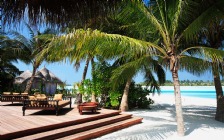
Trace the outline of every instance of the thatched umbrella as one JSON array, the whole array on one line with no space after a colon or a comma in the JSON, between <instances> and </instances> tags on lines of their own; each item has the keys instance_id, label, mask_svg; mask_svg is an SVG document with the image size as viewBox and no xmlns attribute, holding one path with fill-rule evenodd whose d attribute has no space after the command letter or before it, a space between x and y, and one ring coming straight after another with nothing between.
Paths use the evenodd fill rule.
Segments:
<instances>
[{"instance_id":1,"label":"thatched umbrella","mask_svg":"<svg viewBox=\"0 0 224 140\"><path fill-rule=\"evenodd\" d=\"M87 25L91 21L97 20L104 17L109 13L114 10L114 8L120 0L34 0L36 1L30 0L3 0L1 6L2 4L2 15L3 25L18 25L22 21L28 17L29 22L35 24L49 24L52 26L61 26L65 27L72 26L80 26L82 27Z\"/></svg>"}]
</instances>

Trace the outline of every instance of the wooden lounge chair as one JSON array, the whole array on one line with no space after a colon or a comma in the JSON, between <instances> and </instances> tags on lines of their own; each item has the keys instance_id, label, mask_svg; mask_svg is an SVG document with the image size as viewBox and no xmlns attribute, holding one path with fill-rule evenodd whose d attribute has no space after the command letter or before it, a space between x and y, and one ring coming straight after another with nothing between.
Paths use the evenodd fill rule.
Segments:
<instances>
[{"instance_id":1,"label":"wooden lounge chair","mask_svg":"<svg viewBox=\"0 0 224 140\"><path fill-rule=\"evenodd\" d=\"M85 102L83 103L82 103L77 106L80 114L81 116L83 113L83 111L91 111L92 113L96 113L97 112L98 104L97 102Z\"/></svg>"},{"instance_id":2,"label":"wooden lounge chair","mask_svg":"<svg viewBox=\"0 0 224 140\"><path fill-rule=\"evenodd\" d=\"M25 110L30 109L48 110L55 110L56 112L56 116L58 115L58 111L64 107L68 105L69 105L71 109L71 97L63 97L63 100L58 100L58 99L56 100L51 98L43 99L36 99L32 97L29 98L31 99L25 100L24 100L22 109L23 111L23 116L25 116Z\"/></svg>"}]
</instances>

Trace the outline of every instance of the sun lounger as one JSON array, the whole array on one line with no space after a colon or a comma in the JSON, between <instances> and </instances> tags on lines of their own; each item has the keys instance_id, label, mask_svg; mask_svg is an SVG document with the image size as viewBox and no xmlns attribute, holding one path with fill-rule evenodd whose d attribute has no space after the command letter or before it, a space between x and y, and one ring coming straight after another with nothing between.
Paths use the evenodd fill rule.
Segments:
<instances>
[{"instance_id":1,"label":"sun lounger","mask_svg":"<svg viewBox=\"0 0 224 140\"><path fill-rule=\"evenodd\" d=\"M30 109L47 110L54 110L56 111L56 115L58 115L58 111L64 107L68 105L70 105L70 109L71 107L71 97L63 97L63 100L55 100L51 98L45 99L32 99L24 100L23 102L23 106L22 108L23 112L23 116L25 116L25 110Z\"/></svg>"}]
</instances>

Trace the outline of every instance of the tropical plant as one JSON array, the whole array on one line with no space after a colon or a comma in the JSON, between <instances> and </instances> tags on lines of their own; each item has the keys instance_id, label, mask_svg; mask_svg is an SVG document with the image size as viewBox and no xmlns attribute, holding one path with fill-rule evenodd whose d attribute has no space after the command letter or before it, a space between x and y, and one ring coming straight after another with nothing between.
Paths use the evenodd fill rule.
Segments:
<instances>
[{"instance_id":1,"label":"tropical plant","mask_svg":"<svg viewBox=\"0 0 224 140\"><path fill-rule=\"evenodd\" d=\"M0 90L1 88L0 92L7 91L11 91L13 88L13 82L16 75L20 74L20 73L19 69L12 63L16 63L18 59L23 59L22 54L22 48L18 47L19 42L10 38L5 33L1 33L0 38Z\"/></svg>"},{"instance_id":2,"label":"tropical plant","mask_svg":"<svg viewBox=\"0 0 224 140\"><path fill-rule=\"evenodd\" d=\"M160 85L164 84L165 80L165 73L161 65L158 64L158 61L151 59L153 58L147 57L141 57L140 59L136 59L136 57L133 59L126 57L126 59L122 58L118 59L118 61L122 61L123 62L119 62L119 67L113 71L113 74L111 80L117 85L126 82L124 89L124 91L121 102L120 106L120 110L122 111L126 111L129 109L128 105L129 107L128 99L130 86L132 82L132 78L139 72L143 74L145 79L146 86L151 88L153 93L155 92L155 88L159 93L160 91L159 85ZM160 83L158 83L153 74L153 73L159 78L157 78L159 82Z\"/></svg>"},{"instance_id":3,"label":"tropical plant","mask_svg":"<svg viewBox=\"0 0 224 140\"><path fill-rule=\"evenodd\" d=\"M94 0L94 2L91 0L58 0L48 1L36 0L35 2L23 0L20 1L16 0L2 0L1 2L2 26L8 28L12 27L14 28L19 26L19 25L23 26L23 22L26 21L30 23L28 24L35 25L40 27L50 25L51 27L55 27L55 29L60 29L56 27L71 27L73 28L88 27L88 24L98 21L102 21L107 14L114 11L116 6L120 4L121 0L104 0L106 1L98 0ZM44 16L44 21L43 19Z\"/></svg>"},{"instance_id":4,"label":"tropical plant","mask_svg":"<svg viewBox=\"0 0 224 140\"><path fill-rule=\"evenodd\" d=\"M223 42L224 38L224 26L223 19L216 19L216 20L209 22L209 23L206 27L202 28L201 32L199 35L201 44L202 44L208 47L216 49L223 50L224 46ZM224 117L223 119L224 114L223 109L224 111L223 100L223 91L221 82L220 78L220 74L222 75L224 74L223 65L219 65L221 64L215 62L211 62L212 64L212 70L215 88L216 89L216 93L217 105L215 118L216 120L224 122ZM223 14L224 16L224 13Z\"/></svg>"},{"instance_id":5,"label":"tropical plant","mask_svg":"<svg viewBox=\"0 0 224 140\"><path fill-rule=\"evenodd\" d=\"M147 109L151 107L149 106L155 102L150 98L148 97L150 93L151 94L152 94L149 89L138 84L135 84L133 81L132 84L130 86L130 93L128 98L129 102L129 105L130 109L134 108L138 108Z\"/></svg>"},{"instance_id":6,"label":"tropical plant","mask_svg":"<svg viewBox=\"0 0 224 140\"><path fill-rule=\"evenodd\" d=\"M121 22L126 21L126 22L131 20L134 26L125 27L125 30L140 29L145 32L139 32L140 37L146 33L150 36L146 39L140 40L129 37L116 34L108 34L95 30L78 30L54 39L49 46L51 47L44 52L53 54L57 53L57 49L64 50L65 54L69 52L69 48L74 47L81 48L81 50L91 50L96 52L94 54L103 56L105 58L119 58L125 56L138 59L141 61L146 60L142 58L156 58L158 61L167 66L172 74L175 93L175 101L177 125L177 130L179 135L184 135L184 124L182 112L181 97L178 74L179 70L186 70L192 73L197 74L203 73L210 66L207 62L210 60L220 63L223 61L223 51L222 51L200 46L193 46L189 43L192 36L202 27L202 23L206 23L205 20L212 20L211 16L216 16L221 14L218 10L223 3L223 1L207 1L191 1L173 0L167 1L157 0L152 7L147 7L140 1L124 1L124 7L119 12L119 18ZM133 17L137 17L137 20L133 23ZM198 9L192 16L193 9ZM196 68L195 65L201 66ZM213 15L207 13L214 13ZM56 44L64 44L62 45L58 45ZM205 5L201 8L199 7ZM214 9L216 9L215 14Z\"/></svg>"},{"instance_id":7,"label":"tropical plant","mask_svg":"<svg viewBox=\"0 0 224 140\"><path fill-rule=\"evenodd\" d=\"M41 58L37 59L38 54L42 51L52 37L55 36L56 32L55 31L50 29L46 29L43 33L40 33L38 30L36 34L35 35L35 31L27 24L26 24L30 34L30 39L27 39L26 37L19 33L14 31L14 32L11 33L14 35L14 39L21 43L18 45L22 46L23 50L23 54L25 58L26 58L24 62L27 63L31 63L33 68L31 77L29 81L28 81L24 92L30 92L35 75L37 70L44 60L45 60L46 56L46 55ZM36 37L39 36L39 38Z\"/></svg>"}]
</instances>

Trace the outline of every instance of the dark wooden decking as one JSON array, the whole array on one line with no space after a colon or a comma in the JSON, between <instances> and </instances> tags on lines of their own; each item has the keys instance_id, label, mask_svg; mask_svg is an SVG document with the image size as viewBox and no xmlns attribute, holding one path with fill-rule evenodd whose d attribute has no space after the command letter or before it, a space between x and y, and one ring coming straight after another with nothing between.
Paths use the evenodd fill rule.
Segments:
<instances>
[{"instance_id":1,"label":"dark wooden decking","mask_svg":"<svg viewBox=\"0 0 224 140\"><path fill-rule=\"evenodd\" d=\"M141 122L142 118L135 118L128 114L122 114L118 111L105 109L97 110L97 114L93 114L89 112L86 112L82 115L79 114L77 107L73 106L71 110L68 106L59 111L58 116L55 116L55 111L49 110L50 111L34 110L26 110L26 116L22 116L22 105L16 103L12 104L10 103L0 102L0 139L12 139L16 138L25 139L32 139L36 137L35 139L48 139L52 138L53 139L67 137L66 139L88 139L96 137L130 126ZM114 126L110 128L106 128L108 124ZM99 129L98 131L94 130L95 134L91 131L94 129ZM56 135L54 131L58 131ZM81 136L83 137L77 137L77 135Z\"/></svg>"}]
</instances>

